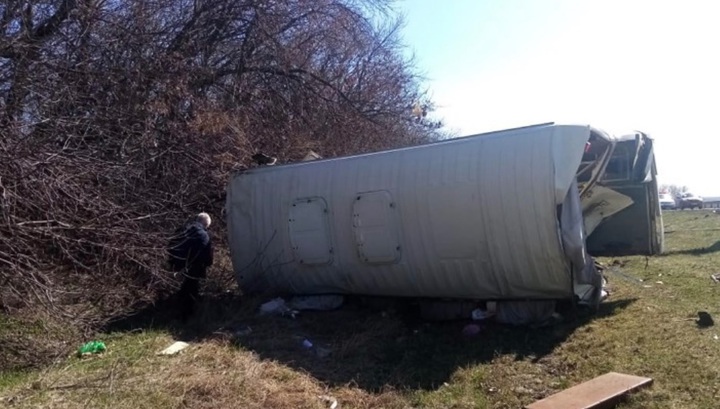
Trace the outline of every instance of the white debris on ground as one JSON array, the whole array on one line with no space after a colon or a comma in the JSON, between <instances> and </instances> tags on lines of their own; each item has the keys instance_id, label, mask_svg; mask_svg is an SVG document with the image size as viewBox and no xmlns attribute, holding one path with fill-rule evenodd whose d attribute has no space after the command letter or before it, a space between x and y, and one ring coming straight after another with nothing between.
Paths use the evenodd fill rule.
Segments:
<instances>
[{"instance_id":1,"label":"white debris on ground","mask_svg":"<svg viewBox=\"0 0 720 409\"><path fill-rule=\"evenodd\" d=\"M157 354L162 355L173 355L178 353L187 348L190 344L181 341L177 341L162 351Z\"/></svg>"}]
</instances>

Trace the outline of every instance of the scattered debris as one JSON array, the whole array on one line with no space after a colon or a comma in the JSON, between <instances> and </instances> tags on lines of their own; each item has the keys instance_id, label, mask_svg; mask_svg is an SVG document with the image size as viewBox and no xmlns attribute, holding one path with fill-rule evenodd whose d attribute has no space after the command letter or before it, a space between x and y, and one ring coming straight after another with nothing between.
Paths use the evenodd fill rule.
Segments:
<instances>
[{"instance_id":1,"label":"scattered debris","mask_svg":"<svg viewBox=\"0 0 720 409\"><path fill-rule=\"evenodd\" d=\"M277 161L276 157L269 156L259 152L250 157L259 165L265 165L270 166L275 165Z\"/></svg>"},{"instance_id":2,"label":"scattered debris","mask_svg":"<svg viewBox=\"0 0 720 409\"><path fill-rule=\"evenodd\" d=\"M157 354L161 355L172 355L176 354L189 347L189 344L181 341L177 341L171 345Z\"/></svg>"},{"instance_id":3,"label":"scattered debris","mask_svg":"<svg viewBox=\"0 0 720 409\"><path fill-rule=\"evenodd\" d=\"M243 337L248 335L252 333L252 331L251 327L244 325L235 328L232 334L233 334L234 337Z\"/></svg>"},{"instance_id":4,"label":"scattered debris","mask_svg":"<svg viewBox=\"0 0 720 409\"><path fill-rule=\"evenodd\" d=\"M608 298L610 295L610 289L608 286L609 281L607 277L603 272L604 268L601 268L597 270L601 274L602 280L602 285L601 289L600 300L601 302ZM595 263L597 269L598 262L596 261Z\"/></svg>"},{"instance_id":5,"label":"scattered debris","mask_svg":"<svg viewBox=\"0 0 720 409\"><path fill-rule=\"evenodd\" d=\"M719 340L720 338L716 333L713 337L714 340Z\"/></svg>"},{"instance_id":6,"label":"scattered debris","mask_svg":"<svg viewBox=\"0 0 720 409\"><path fill-rule=\"evenodd\" d=\"M288 316L294 319L299 312L288 307L284 299L279 297L260 305L260 315L267 315L271 314L275 315Z\"/></svg>"},{"instance_id":7,"label":"scattered debris","mask_svg":"<svg viewBox=\"0 0 720 409\"><path fill-rule=\"evenodd\" d=\"M322 159L322 156L312 150L309 150L305 157L301 160L304 162L305 161L309 161Z\"/></svg>"},{"instance_id":8,"label":"scattered debris","mask_svg":"<svg viewBox=\"0 0 720 409\"><path fill-rule=\"evenodd\" d=\"M547 325L552 323L556 307L555 301L535 300L533 301L506 301L497 303L496 315L495 319L498 323L516 325L532 325L537 327Z\"/></svg>"},{"instance_id":9,"label":"scattered debris","mask_svg":"<svg viewBox=\"0 0 720 409\"><path fill-rule=\"evenodd\" d=\"M629 274L622 271L622 265L614 265L614 264L605 271L628 282L639 284L644 282L644 279L635 277ZM607 277L604 274L603 277Z\"/></svg>"},{"instance_id":10,"label":"scattered debris","mask_svg":"<svg viewBox=\"0 0 720 409\"><path fill-rule=\"evenodd\" d=\"M337 399L327 395L322 395L317 398L329 403L329 409L335 409L339 406L338 405Z\"/></svg>"},{"instance_id":11,"label":"scattered debris","mask_svg":"<svg viewBox=\"0 0 720 409\"><path fill-rule=\"evenodd\" d=\"M625 395L641 388L649 386L653 383L653 379L614 372L610 372L575 386L569 388L526 406L526 409L576 408L613 407Z\"/></svg>"},{"instance_id":12,"label":"scattered debris","mask_svg":"<svg viewBox=\"0 0 720 409\"><path fill-rule=\"evenodd\" d=\"M715 273L710 276L712 280L716 283L719 283L720 281L720 273Z\"/></svg>"},{"instance_id":13,"label":"scattered debris","mask_svg":"<svg viewBox=\"0 0 720 409\"><path fill-rule=\"evenodd\" d=\"M317 347L313 348L314 351L316 356L320 358L325 358L331 355L332 354L332 350L325 348L316 346Z\"/></svg>"},{"instance_id":14,"label":"scattered debris","mask_svg":"<svg viewBox=\"0 0 720 409\"><path fill-rule=\"evenodd\" d=\"M221 327L217 330L212 333L219 338L230 342L239 343L241 338L248 336L252 333L252 329L246 325L239 324L234 326Z\"/></svg>"},{"instance_id":15,"label":"scattered debris","mask_svg":"<svg viewBox=\"0 0 720 409\"><path fill-rule=\"evenodd\" d=\"M528 388L526 388L522 386L519 386L515 388L514 387L513 391L518 394L523 395L527 395L532 394L535 392L534 391Z\"/></svg>"},{"instance_id":16,"label":"scattered debris","mask_svg":"<svg viewBox=\"0 0 720 409\"><path fill-rule=\"evenodd\" d=\"M325 311L337 309L344 303L344 297L341 295L313 295L309 296L298 296L292 297L288 303L289 307L296 310L314 310Z\"/></svg>"},{"instance_id":17,"label":"scattered debris","mask_svg":"<svg viewBox=\"0 0 720 409\"><path fill-rule=\"evenodd\" d=\"M470 337L475 336L480 333L481 329L481 327L475 324L468 324L463 328L462 333L465 336Z\"/></svg>"},{"instance_id":18,"label":"scattered debris","mask_svg":"<svg viewBox=\"0 0 720 409\"><path fill-rule=\"evenodd\" d=\"M106 351L107 349L105 344L101 341L90 341L83 345L78 349L78 356L82 356L94 354L98 354Z\"/></svg>"},{"instance_id":19,"label":"scattered debris","mask_svg":"<svg viewBox=\"0 0 720 409\"><path fill-rule=\"evenodd\" d=\"M698 327L702 328L709 327L714 325L714 321L712 317L709 313L704 311L700 311L699 313L698 311L698 319L696 322L698 326Z\"/></svg>"},{"instance_id":20,"label":"scattered debris","mask_svg":"<svg viewBox=\"0 0 720 409\"><path fill-rule=\"evenodd\" d=\"M314 345L309 339L304 339L302 342L302 347L314 353L317 357L322 358L326 358L332 354L332 350Z\"/></svg>"},{"instance_id":21,"label":"scattered debris","mask_svg":"<svg viewBox=\"0 0 720 409\"><path fill-rule=\"evenodd\" d=\"M663 285L664 284L663 281L656 281L656 284Z\"/></svg>"},{"instance_id":22,"label":"scattered debris","mask_svg":"<svg viewBox=\"0 0 720 409\"><path fill-rule=\"evenodd\" d=\"M281 298L276 298L272 300L262 304L260 307L260 313L265 314L277 313L278 311L282 311L287 308L285 301Z\"/></svg>"},{"instance_id":23,"label":"scattered debris","mask_svg":"<svg viewBox=\"0 0 720 409\"><path fill-rule=\"evenodd\" d=\"M473 310L471 314L471 318L476 321L486 320L486 319L490 318L495 315L495 312L490 310L483 310L478 308L478 309Z\"/></svg>"},{"instance_id":24,"label":"scattered debris","mask_svg":"<svg viewBox=\"0 0 720 409\"><path fill-rule=\"evenodd\" d=\"M600 300L603 301L608 298L610 294L607 290L608 289L602 289L601 291L601 295Z\"/></svg>"}]
</instances>

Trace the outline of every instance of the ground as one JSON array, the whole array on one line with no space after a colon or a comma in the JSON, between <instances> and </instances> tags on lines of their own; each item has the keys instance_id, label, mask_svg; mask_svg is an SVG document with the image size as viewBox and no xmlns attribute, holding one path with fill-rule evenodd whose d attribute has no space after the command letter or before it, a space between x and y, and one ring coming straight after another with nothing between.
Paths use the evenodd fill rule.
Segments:
<instances>
[{"instance_id":1,"label":"ground","mask_svg":"<svg viewBox=\"0 0 720 409\"><path fill-rule=\"evenodd\" d=\"M162 304L129 321L117 323L94 338L104 341L109 349L104 354L83 358L69 356L39 371L0 373L0 407L17 408L43 407L62 408L329 408L334 399L340 408L515 408L612 370L654 378L654 386L631 397L621 408L715 408L720 397L720 330L714 326L700 328L695 321L700 310L720 318L717 300L720 288L711 278L720 260L720 216L707 211L665 211L666 254L655 257L603 258L612 294L595 316L579 315L553 327L536 329L486 325L476 337L464 337L460 332L467 322L425 323L400 306L371 307L351 300L341 311L305 313L296 318L256 316L258 301L229 296L208 299L193 321L182 326ZM192 346L176 356L163 356L156 353L178 339L188 340ZM332 352L323 358L301 346L304 338ZM229 333L242 325L250 326L252 333L234 338Z\"/></svg>"}]
</instances>

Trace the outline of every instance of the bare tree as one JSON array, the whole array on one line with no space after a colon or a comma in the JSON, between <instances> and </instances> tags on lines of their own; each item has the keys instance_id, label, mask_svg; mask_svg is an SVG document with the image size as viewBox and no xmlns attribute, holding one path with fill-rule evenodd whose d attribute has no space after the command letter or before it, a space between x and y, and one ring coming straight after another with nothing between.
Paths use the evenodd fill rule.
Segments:
<instances>
[{"instance_id":1,"label":"bare tree","mask_svg":"<svg viewBox=\"0 0 720 409\"><path fill-rule=\"evenodd\" d=\"M284 161L300 160L310 148L326 157L423 143L437 138L439 125L412 111L417 105L432 109L409 60L404 57L399 35L401 22L393 17L387 1L356 0L61 0L31 1L9 0L0 4L0 290L0 308L10 312L30 302L55 310L79 325L92 326L150 300L175 285L163 268L166 234L188 215L202 209L220 212L229 173L245 165L256 150L268 151Z\"/></svg>"}]
</instances>

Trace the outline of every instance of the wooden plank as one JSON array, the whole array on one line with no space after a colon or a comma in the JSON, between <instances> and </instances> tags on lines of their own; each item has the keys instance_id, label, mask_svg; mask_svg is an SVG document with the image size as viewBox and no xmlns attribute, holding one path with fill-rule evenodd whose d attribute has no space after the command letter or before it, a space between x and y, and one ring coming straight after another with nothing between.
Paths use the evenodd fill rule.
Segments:
<instances>
[{"instance_id":1,"label":"wooden plank","mask_svg":"<svg viewBox=\"0 0 720 409\"><path fill-rule=\"evenodd\" d=\"M622 397L629 393L652 384L653 379L614 372L610 372L557 393L541 400L535 402L525 407L527 409L602 409L614 407Z\"/></svg>"}]
</instances>

